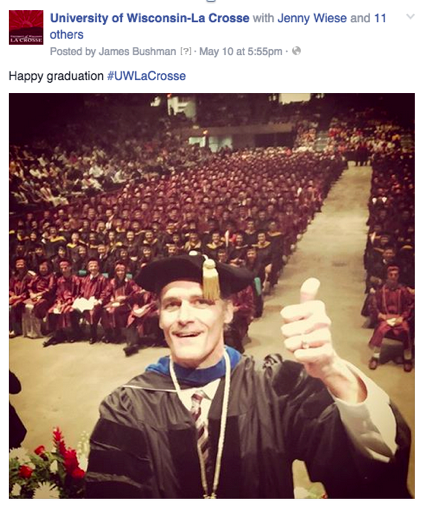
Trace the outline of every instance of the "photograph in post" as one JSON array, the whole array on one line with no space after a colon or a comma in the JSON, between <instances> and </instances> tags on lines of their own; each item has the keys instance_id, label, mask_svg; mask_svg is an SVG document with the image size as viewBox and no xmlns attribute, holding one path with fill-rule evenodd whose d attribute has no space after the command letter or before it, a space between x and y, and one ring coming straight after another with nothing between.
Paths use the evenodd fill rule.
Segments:
<instances>
[{"instance_id":1,"label":"photograph in post","mask_svg":"<svg viewBox=\"0 0 422 506\"><path fill-rule=\"evenodd\" d=\"M415 495L415 380L414 359L415 313L415 94L378 93L9 93L9 308L10 498L407 498Z\"/></svg>"}]
</instances>

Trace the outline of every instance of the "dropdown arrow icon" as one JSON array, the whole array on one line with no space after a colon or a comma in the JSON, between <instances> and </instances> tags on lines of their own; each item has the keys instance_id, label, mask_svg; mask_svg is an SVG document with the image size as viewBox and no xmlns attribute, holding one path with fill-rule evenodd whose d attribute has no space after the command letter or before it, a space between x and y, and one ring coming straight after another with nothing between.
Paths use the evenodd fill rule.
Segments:
<instances>
[{"instance_id":1,"label":"dropdown arrow icon","mask_svg":"<svg viewBox=\"0 0 422 506\"><path fill-rule=\"evenodd\" d=\"M409 15L408 13L407 16L410 20L411 19L413 18L415 14Z\"/></svg>"}]
</instances>

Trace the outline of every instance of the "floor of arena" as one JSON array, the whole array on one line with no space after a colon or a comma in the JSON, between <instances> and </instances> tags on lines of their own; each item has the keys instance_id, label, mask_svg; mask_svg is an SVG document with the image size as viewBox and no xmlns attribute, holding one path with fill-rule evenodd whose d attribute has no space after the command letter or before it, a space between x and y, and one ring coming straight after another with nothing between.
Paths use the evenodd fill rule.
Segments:
<instances>
[{"instance_id":1,"label":"floor of arena","mask_svg":"<svg viewBox=\"0 0 422 506\"><path fill-rule=\"evenodd\" d=\"M357 167L352 163L331 190L320 213L316 215L284 270L274 293L265 300L264 316L251 324L249 331L250 341L245 344L246 353L262 359L269 353L281 353L285 358L289 355L283 345L280 329L282 322L279 313L283 306L298 302L300 285L309 277L317 277L321 282L319 298L325 302L332 324L333 341L339 355L357 366L382 387L396 404L410 427L414 438L415 420L415 372L405 373L402 366L390 361L381 365L373 372L367 366L371 354L367 344L373 331L364 327L365 319L359 315L364 299L365 273L363 265L363 255L367 238L368 198L370 191L371 167ZM43 339L33 340L21 337L10 340L10 368L22 383L22 392L9 398L29 431L22 445L30 451L40 445L50 446L53 426L60 427L69 446L76 447L83 431L90 433L96 421L100 402L113 389L144 370L146 366L168 352L163 348L142 349L139 354L126 358L120 345L99 343L91 346L86 342L69 343L43 348ZM295 485L310 488L303 465L299 464L295 466ZM414 446L413 442L408 480L410 492L414 495ZM384 357L400 354L400 344L388 344L384 349Z\"/></svg>"}]
</instances>

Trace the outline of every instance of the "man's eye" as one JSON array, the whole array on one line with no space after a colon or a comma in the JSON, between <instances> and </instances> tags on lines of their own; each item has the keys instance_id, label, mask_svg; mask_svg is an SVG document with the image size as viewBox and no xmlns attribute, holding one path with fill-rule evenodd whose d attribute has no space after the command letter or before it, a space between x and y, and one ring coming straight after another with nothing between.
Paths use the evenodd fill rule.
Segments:
<instances>
[{"instance_id":1,"label":"man's eye","mask_svg":"<svg viewBox=\"0 0 422 506\"><path fill-rule=\"evenodd\" d=\"M214 301L206 299L196 299L198 300L194 301L193 305L197 307L208 307L214 305Z\"/></svg>"},{"instance_id":2,"label":"man's eye","mask_svg":"<svg viewBox=\"0 0 422 506\"><path fill-rule=\"evenodd\" d=\"M164 305L164 309L169 310L173 310L177 309L180 305L179 303L175 301L170 301L172 302L169 302Z\"/></svg>"}]
</instances>

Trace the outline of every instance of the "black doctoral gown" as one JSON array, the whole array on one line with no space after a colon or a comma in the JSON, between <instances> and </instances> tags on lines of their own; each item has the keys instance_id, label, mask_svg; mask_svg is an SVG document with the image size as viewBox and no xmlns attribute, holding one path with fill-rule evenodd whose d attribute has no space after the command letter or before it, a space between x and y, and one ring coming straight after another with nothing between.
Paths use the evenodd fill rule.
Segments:
<instances>
[{"instance_id":1,"label":"black doctoral gown","mask_svg":"<svg viewBox=\"0 0 422 506\"><path fill-rule=\"evenodd\" d=\"M283 361L279 355L270 355L262 363L244 355L232 372L227 424L219 487L217 491L218 498L293 498L292 462L296 459L305 461L311 480L323 482L329 498L409 498L406 484L410 436L409 430L397 410L393 407L397 422L396 442L399 446L395 456L389 464L365 458L355 450L346 432L332 398L321 381L308 376L301 365L291 361ZM196 444L196 434L193 419L179 399L170 378L155 372L146 372L116 390L104 400L100 407L100 417L91 436L91 449L86 480L86 498L201 498L203 494ZM209 412L209 430L213 463L216 455L225 379L222 378ZM181 389L193 387L181 383Z\"/></svg>"}]
</instances>

